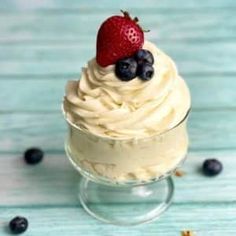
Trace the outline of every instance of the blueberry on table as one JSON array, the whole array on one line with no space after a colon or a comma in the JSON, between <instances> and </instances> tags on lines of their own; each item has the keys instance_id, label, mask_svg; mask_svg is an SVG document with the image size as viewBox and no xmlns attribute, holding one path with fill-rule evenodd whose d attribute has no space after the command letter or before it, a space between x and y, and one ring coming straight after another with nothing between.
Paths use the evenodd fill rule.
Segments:
<instances>
[{"instance_id":1,"label":"blueberry on table","mask_svg":"<svg viewBox=\"0 0 236 236\"><path fill-rule=\"evenodd\" d=\"M222 163L216 159L208 159L206 160L205 160L202 167L203 173L207 176L213 176L217 175L222 171L223 167Z\"/></svg>"},{"instance_id":2,"label":"blueberry on table","mask_svg":"<svg viewBox=\"0 0 236 236\"><path fill-rule=\"evenodd\" d=\"M28 220L24 217L18 216L14 218L10 221L9 226L10 231L15 234L19 234L25 232L28 227Z\"/></svg>"},{"instance_id":3,"label":"blueberry on table","mask_svg":"<svg viewBox=\"0 0 236 236\"><path fill-rule=\"evenodd\" d=\"M123 81L129 81L135 78L136 76L137 66L137 62L132 58L124 58L126 59L122 59L118 61L117 62L115 68L115 72L116 76L122 80Z\"/></svg>"},{"instance_id":4,"label":"blueberry on table","mask_svg":"<svg viewBox=\"0 0 236 236\"><path fill-rule=\"evenodd\" d=\"M42 150L38 148L29 148L31 149L27 149L24 154L24 158L27 164L31 164L33 165L39 163L43 158L44 154Z\"/></svg>"},{"instance_id":5,"label":"blueberry on table","mask_svg":"<svg viewBox=\"0 0 236 236\"><path fill-rule=\"evenodd\" d=\"M154 58L151 52L147 50L143 49L140 50L135 54L135 58L139 66L140 65L141 65L145 63L148 63L152 65L154 62Z\"/></svg>"},{"instance_id":6,"label":"blueberry on table","mask_svg":"<svg viewBox=\"0 0 236 236\"><path fill-rule=\"evenodd\" d=\"M137 74L140 78L140 79L145 81L149 80L153 77L154 73L154 69L152 65L149 63L145 63L143 64L138 67L138 71Z\"/></svg>"}]
</instances>

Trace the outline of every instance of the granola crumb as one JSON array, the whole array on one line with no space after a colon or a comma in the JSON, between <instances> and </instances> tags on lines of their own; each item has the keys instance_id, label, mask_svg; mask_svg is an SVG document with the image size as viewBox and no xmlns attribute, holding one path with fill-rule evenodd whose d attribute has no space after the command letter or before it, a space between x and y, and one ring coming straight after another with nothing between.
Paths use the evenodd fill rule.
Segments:
<instances>
[{"instance_id":1,"label":"granola crumb","mask_svg":"<svg viewBox=\"0 0 236 236\"><path fill-rule=\"evenodd\" d=\"M196 235L193 231L187 230L181 232L181 236L196 236Z\"/></svg>"},{"instance_id":2,"label":"granola crumb","mask_svg":"<svg viewBox=\"0 0 236 236\"><path fill-rule=\"evenodd\" d=\"M184 176L185 174L186 176L186 172L185 172L181 170L176 170L175 172L175 176L180 177Z\"/></svg>"}]
</instances>

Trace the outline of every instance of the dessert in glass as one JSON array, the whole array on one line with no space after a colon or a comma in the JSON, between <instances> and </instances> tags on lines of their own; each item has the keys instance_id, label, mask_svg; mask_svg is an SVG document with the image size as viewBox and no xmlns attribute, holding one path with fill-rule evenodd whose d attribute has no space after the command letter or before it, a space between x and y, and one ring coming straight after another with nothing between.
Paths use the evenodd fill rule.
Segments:
<instances>
[{"instance_id":1,"label":"dessert in glass","mask_svg":"<svg viewBox=\"0 0 236 236\"><path fill-rule=\"evenodd\" d=\"M170 176L183 162L186 158L188 146L188 138L186 125L191 103L190 94L186 83L180 76L173 60L154 44L144 38L143 29L137 24L137 18L132 19L126 11L123 16L113 16L107 19L101 26L98 32L96 57L90 60L82 70L81 77L78 81L69 81L66 86L66 90L63 103L63 113L68 125L68 134L65 144L65 150L70 161L82 176L80 181L78 193L81 204L89 214L104 222L120 225L134 225L150 221L156 218L167 209L173 196L174 186Z\"/></svg>"}]
</instances>

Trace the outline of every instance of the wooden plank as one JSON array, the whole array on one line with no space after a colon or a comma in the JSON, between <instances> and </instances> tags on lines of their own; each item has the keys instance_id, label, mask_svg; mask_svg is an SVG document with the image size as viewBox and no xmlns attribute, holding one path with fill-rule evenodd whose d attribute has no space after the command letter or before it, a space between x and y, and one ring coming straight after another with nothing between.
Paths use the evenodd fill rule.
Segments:
<instances>
[{"instance_id":1,"label":"wooden plank","mask_svg":"<svg viewBox=\"0 0 236 236\"><path fill-rule=\"evenodd\" d=\"M60 205L67 206L76 206L78 201L77 196L77 192L80 176L71 166L65 155L46 154L43 162L36 166L29 166L24 163L21 153L15 155L11 154L0 155L2 170L0 174L1 194L0 207L33 206L56 206ZM236 163L236 153L231 151L223 152L209 152L193 153L189 154L187 161L181 169L185 171L185 175L181 177L174 177L175 185L175 194L174 203L187 203L197 204L201 203L224 202L233 202L236 198L236 186L233 181L236 177L235 167ZM224 170L219 176L211 178L203 176L200 170L202 164L205 158L217 158L223 162ZM117 203L117 200L108 200ZM197 193L194 189L198 189Z\"/></svg>"},{"instance_id":2,"label":"wooden plank","mask_svg":"<svg viewBox=\"0 0 236 236\"><path fill-rule=\"evenodd\" d=\"M18 152L23 150L29 146L40 146L44 149L50 151L62 151L63 147L64 137L66 133L66 125L61 113L58 110L58 113L15 113L3 114L1 115L0 138L0 148L1 152ZM236 143L236 122L235 118L236 112L235 110L203 110L205 109L196 111L192 110L190 118L189 126L191 146L191 151L229 149L235 149Z\"/></svg>"},{"instance_id":3,"label":"wooden plank","mask_svg":"<svg viewBox=\"0 0 236 236\"><path fill-rule=\"evenodd\" d=\"M95 56L96 50L96 41L88 38L83 38L73 42L67 41L63 42L51 41L43 43L27 44L10 44L8 45L0 44L0 62L15 63L30 63L28 62L53 63L81 63L85 64L89 59ZM202 66L208 63L210 67L217 66L227 66L226 63L230 64L230 60L234 58L236 54L236 43L233 41L206 41L202 42L190 41L178 41L174 43L173 41L164 41L154 38L153 40L148 38L151 41L158 47L178 61L176 62L185 63L188 61L197 63L199 59Z\"/></svg>"},{"instance_id":4,"label":"wooden plank","mask_svg":"<svg viewBox=\"0 0 236 236\"><path fill-rule=\"evenodd\" d=\"M63 99L65 85L68 78L60 79L55 78L51 80L49 76L48 79L34 80L30 78L25 80L16 79L8 80L0 80L0 86L2 90L0 94L0 111L22 111L20 110L27 111L58 111L60 108L60 104ZM13 92L16 88L17 92Z\"/></svg>"},{"instance_id":5,"label":"wooden plank","mask_svg":"<svg viewBox=\"0 0 236 236\"><path fill-rule=\"evenodd\" d=\"M39 2L28 0L10 0L6 1L0 1L0 8L4 10L15 9L15 10L44 9L73 9L77 8L82 9L89 9L91 8L104 9L104 6L109 9L121 9L129 7L130 9L131 4L125 0L121 0L117 2L112 2L108 0L100 0L99 4L84 0L76 1L72 1L69 5L66 0L52 0L50 1L42 0ZM145 1L145 5L142 0L136 0L134 7L139 9L145 6L147 8L164 9L179 9L183 8L190 9L201 8L199 9L211 7L215 8L230 7L235 7L236 5L234 0L224 0L226 1L218 0L208 0L200 2L196 0L188 0L184 5L179 1L164 0L160 1L150 0Z\"/></svg>"},{"instance_id":6,"label":"wooden plank","mask_svg":"<svg viewBox=\"0 0 236 236\"><path fill-rule=\"evenodd\" d=\"M64 155L46 155L42 163L36 166L30 166L25 163L22 156L23 154L19 153L18 155L1 155L1 160L4 162L1 166L0 180L1 186L1 195L0 206L29 205L49 205L68 204L66 205L76 204L77 200L76 194L78 179L79 181L79 175L71 166Z\"/></svg>"},{"instance_id":7,"label":"wooden plank","mask_svg":"<svg viewBox=\"0 0 236 236\"><path fill-rule=\"evenodd\" d=\"M112 14L119 14L119 8L114 11L106 10L105 12L96 10L95 12L87 12L76 10L74 14L63 11L57 14L53 13L23 13L18 12L8 13L2 13L0 16L0 26L1 30L0 41L5 43L20 42L27 44L32 41L37 43L39 41L57 40L58 41L67 40L78 41L84 38L90 41L95 39L98 28L103 21ZM145 35L152 38L162 39L163 41L170 40L177 40L181 41L185 39L194 39L195 41L199 41L203 39L207 39L211 41L216 41L230 37L234 39L236 38L235 31L236 20L234 16L235 12L232 8L215 11L206 10L206 11L194 9L182 12L174 11L170 12L166 11L150 11L150 9L143 8L140 11L136 10L131 11L133 15L139 16L141 24L144 28L152 30L151 32Z\"/></svg>"},{"instance_id":8,"label":"wooden plank","mask_svg":"<svg viewBox=\"0 0 236 236\"><path fill-rule=\"evenodd\" d=\"M25 51L20 50L23 54L29 56L18 56L18 58L14 59L14 52L11 60L4 60L4 57L8 58L6 50L2 49L2 54L0 63L1 73L2 76L37 75L69 74L77 74L90 58L94 57L95 53L95 45L94 43L89 46L87 46L83 49L80 47L74 46L67 44L64 48L60 46L52 46L40 49L36 47L30 48L24 47ZM185 74L193 74L197 73L206 74L218 74L227 73L236 74L236 68L233 62L236 57L236 44L233 42L221 42L196 44L183 42L176 44L171 43L162 45L157 43L157 45L164 50L171 56L172 56L178 66L180 73Z\"/></svg>"},{"instance_id":9,"label":"wooden plank","mask_svg":"<svg viewBox=\"0 0 236 236\"><path fill-rule=\"evenodd\" d=\"M220 236L218 235L230 236L235 235L236 231L235 226L235 220L236 208L235 204L221 204L213 205L203 204L199 205L189 204L185 204L181 205L174 205L158 220L150 224L143 225L136 227L118 227L101 223L91 217L81 209L76 207L72 208L65 208L61 207L57 208L5 208L1 209L0 214L2 225L6 225L9 220L16 215L25 215L29 220L29 227L25 235L35 236L39 236L47 234L49 236L60 235L68 235L72 236L83 235L93 236L97 235L106 236L133 235L138 236L148 235L153 236L160 235L167 236L180 235L180 231L186 229L195 230L198 236ZM0 230L1 235L9 235L2 226ZM123 209L112 207L113 211L117 210L122 214L124 214ZM130 212L133 212L134 207L130 205Z\"/></svg>"},{"instance_id":10,"label":"wooden plank","mask_svg":"<svg viewBox=\"0 0 236 236\"><path fill-rule=\"evenodd\" d=\"M4 112L11 111L51 111L56 111L60 108L60 104L63 98L65 84L68 79L79 79L77 78L53 78L49 77L42 79L33 79L29 76L28 79L0 79L0 86L1 90L0 97L0 111ZM234 76L224 77L226 76L186 76L185 79L189 86L191 91L193 108L220 108L224 107L231 108L235 108L236 92L236 81Z\"/></svg>"},{"instance_id":11,"label":"wooden plank","mask_svg":"<svg viewBox=\"0 0 236 236\"><path fill-rule=\"evenodd\" d=\"M2 114L1 116L0 137L0 141L2 138L2 142L0 145L0 150L4 152L5 151L22 151L29 146L40 146L44 149L58 150L62 151L64 145L63 143L66 132L66 128L65 123L63 119L62 114L57 113L57 114L44 113L36 114L13 114Z\"/></svg>"}]
</instances>

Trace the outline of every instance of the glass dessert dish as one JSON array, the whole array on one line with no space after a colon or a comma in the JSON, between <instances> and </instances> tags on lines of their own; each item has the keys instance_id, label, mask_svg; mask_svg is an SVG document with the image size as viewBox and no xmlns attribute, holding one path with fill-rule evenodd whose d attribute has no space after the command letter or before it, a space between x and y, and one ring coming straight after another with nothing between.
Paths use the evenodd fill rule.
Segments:
<instances>
[{"instance_id":1,"label":"glass dessert dish","mask_svg":"<svg viewBox=\"0 0 236 236\"><path fill-rule=\"evenodd\" d=\"M173 197L174 187L171 175L183 162L187 154L188 144L188 138L186 125L191 104L190 94L186 83L178 73L174 61L154 44L145 39L142 29L137 23L138 17L132 19L127 12L123 12L124 16L113 16L103 22L98 32L96 57L92 58L82 70L80 79L76 81L68 81L64 98L62 110L68 125L68 134L65 144L66 153L73 166L79 171L82 176L79 186L78 196L83 207L89 214L102 221L118 225L133 225L151 221L161 215L169 206Z\"/></svg>"},{"instance_id":2,"label":"glass dessert dish","mask_svg":"<svg viewBox=\"0 0 236 236\"><path fill-rule=\"evenodd\" d=\"M101 221L117 225L134 225L151 221L159 217L169 206L173 197L174 189L174 185L171 175L177 168L181 166L187 156L188 138L186 125L190 109L185 116L176 126L157 135L151 137L139 139L126 139L120 140L96 136L90 133L80 129L67 119L68 127L68 135L65 142L65 149L67 156L74 167L82 176L79 184L78 195L81 204L86 211L91 215ZM136 169L135 164L140 159L144 159L146 167ZM113 159L119 158L119 163L114 164L108 163L104 163L104 159L107 161L112 154ZM115 168L122 170L126 168L122 165L130 166L129 171L122 175Z\"/></svg>"}]
</instances>

